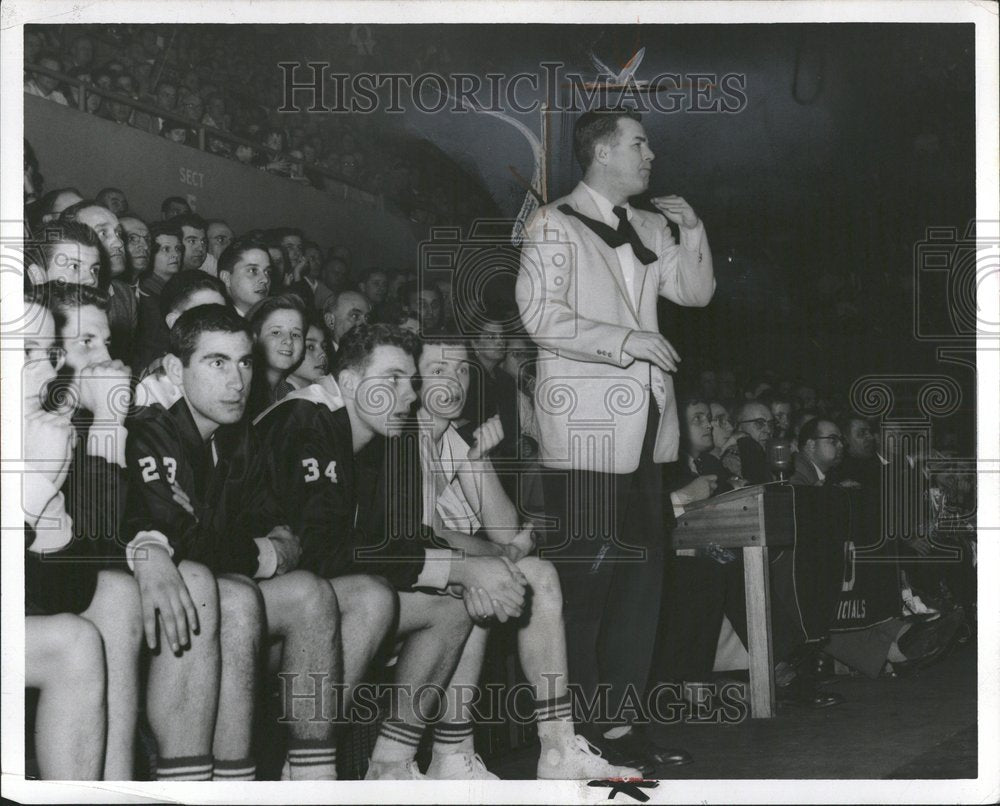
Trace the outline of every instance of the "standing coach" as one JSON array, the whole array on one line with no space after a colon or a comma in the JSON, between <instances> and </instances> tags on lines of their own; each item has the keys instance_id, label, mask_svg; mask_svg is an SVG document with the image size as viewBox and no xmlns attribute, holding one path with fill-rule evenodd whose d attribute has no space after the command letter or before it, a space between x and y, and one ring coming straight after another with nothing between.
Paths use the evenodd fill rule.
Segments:
<instances>
[{"instance_id":1,"label":"standing coach","mask_svg":"<svg viewBox=\"0 0 1000 806\"><path fill-rule=\"evenodd\" d=\"M672 380L680 356L658 330L657 295L684 306L707 306L715 290L711 255L703 224L688 203L676 195L651 199L662 216L630 207L628 199L648 189L654 157L637 113L622 110L586 112L574 127L574 153L584 172L584 179L569 195L539 209L527 226L515 293L523 324L540 348L535 399L547 511L557 525L546 556L555 562L562 582L570 678L590 701L600 683L609 686L608 705L587 716L577 707L590 739L612 763L635 767L650 775L657 767L691 762L684 750L658 748L631 726L629 700L645 692L659 614L667 530L673 523L662 502L661 464L677 459L679 432ZM667 219L679 225L680 245L674 242Z\"/></svg>"}]
</instances>

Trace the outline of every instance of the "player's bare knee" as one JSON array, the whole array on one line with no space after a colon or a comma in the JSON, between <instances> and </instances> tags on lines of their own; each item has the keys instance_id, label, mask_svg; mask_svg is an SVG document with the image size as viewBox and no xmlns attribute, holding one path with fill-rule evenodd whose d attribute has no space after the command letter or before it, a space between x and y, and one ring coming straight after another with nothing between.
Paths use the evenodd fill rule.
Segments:
<instances>
[{"instance_id":1,"label":"player's bare knee","mask_svg":"<svg viewBox=\"0 0 1000 806\"><path fill-rule=\"evenodd\" d=\"M99 607L103 613L112 615L116 634L121 634L125 641L138 643L142 640L143 628L141 601L138 584L132 576L121 571L106 569L99 572L97 594L90 608Z\"/></svg>"},{"instance_id":2,"label":"player's bare knee","mask_svg":"<svg viewBox=\"0 0 1000 806\"><path fill-rule=\"evenodd\" d=\"M257 644L265 623L264 603L259 589L251 580L238 577L225 577L218 580L219 602L221 625L221 632L224 642L244 646L250 643Z\"/></svg>"},{"instance_id":3,"label":"player's bare knee","mask_svg":"<svg viewBox=\"0 0 1000 806\"><path fill-rule=\"evenodd\" d=\"M294 595L296 612L300 613L302 620L311 623L327 622L337 627L340 619L340 605L337 595L329 581L307 571L299 570L287 575L289 581L294 581Z\"/></svg>"},{"instance_id":4,"label":"player's bare knee","mask_svg":"<svg viewBox=\"0 0 1000 806\"><path fill-rule=\"evenodd\" d=\"M370 576L359 576L357 585L351 587L350 596L341 601L343 609L354 613L373 630L386 631L394 619L399 597L390 584L382 577Z\"/></svg>"},{"instance_id":5,"label":"player's bare knee","mask_svg":"<svg viewBox=\"0 0 1000 806\"><path fill-rule=\"evenodd\" d=\"M52 618L60 619L60 634L64 637L61 643L62 650L58 668L60 676L64 679L70 679L89 688L99 689L103 698L106 676L103 640L97 627L85 619L78 616L67 614L61 614Z\"/></svg>"},{"instance_id":6,"label":"player's bare knee","mask_svg":"<svg viewBox=\"0 0 1000 806\"><path fill-rule=\"evenodd\" d=\"M547 614L562 613L562 591L557 572L554 565L549 561L531 556L522 558L516 565L522 571L527 579L531 592L531 605L533 610L543 609Z\"/></svg>"}]
</instances>

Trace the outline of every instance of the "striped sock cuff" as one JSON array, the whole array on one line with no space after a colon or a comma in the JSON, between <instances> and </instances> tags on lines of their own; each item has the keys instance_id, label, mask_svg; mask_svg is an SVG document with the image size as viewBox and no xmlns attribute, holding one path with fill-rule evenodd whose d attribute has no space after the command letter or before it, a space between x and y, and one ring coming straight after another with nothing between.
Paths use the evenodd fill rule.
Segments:
<instances>
[{"instance_id":1,"label":"striped sock cuff","mask_svg":"<svg viewBox=\"0 0 1000 806\"><path fill-rule=\"evenodd\" d=\"M287 760L292 767L312 767L335 764L336 759L336 742L333 738L315 739L300 739L290 738L288 743Z\"/></svg>"},{"instance_id":2,"label":"striped sock cuff","mask_svg":"<svg viewBox=\"0 0 1000 806\"><path fill-rule=\"evenodd\" d=\"M415 749L419 744L424 731L424 725L413 725L400 721L385 720L380 727L379 736L388 740L411 747Z\"/></svg>"},{"instance_id":3,"label":"striped sock cuff","mask_svg":"<svg viewBox=\"0 0 1000 806\"><path fill-rule=\"evenodd\" d=\"M435 744L459 744L473 736L473 722L440 722L435 725L434 730L434 740Z\"/></svg>"},{"instance_id":4,"label":"striped sock cuff","mask_svg":"<svg viewBox=\"0 0 1000 806\"><path fill-rule=\"evenodd\" d=\"M213 772L213 759L212 755L194 756L170 758L158 757L156 767L156 780L165 781L211 781Z\"/></svg>"},{"instance_id":5,"label":"striped sock cuff","mask_svg":"<svg viewBox=\"0 0 1000 806\"><path fill-rule=\"evenodd\" d=\"M560 697L543 700L536 700L534 704L537 722L561 720L571 720L571 699L569 691Z\"/></svg>"},{"instance_id":6,"label":"striped sock cuff","mask_svg":"<svg viewBox=\"0 0 1000 806\"><path fill-rule=\"evenodd\" d=\"M253 758L242 758L244 759L228 760L216 759L214 763L213 780L244 781L251 781L256 779L256 764Z\"/></svg>"}]
</instances>

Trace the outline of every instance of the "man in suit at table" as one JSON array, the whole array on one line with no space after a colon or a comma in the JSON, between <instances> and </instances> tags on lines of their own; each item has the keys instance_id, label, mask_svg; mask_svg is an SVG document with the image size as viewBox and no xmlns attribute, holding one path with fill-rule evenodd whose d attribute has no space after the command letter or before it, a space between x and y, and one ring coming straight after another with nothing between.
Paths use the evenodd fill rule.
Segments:
<instances>
[{"instance_id":1,"label":"man in suit at table","mask_svg":"<svg viewBox=\"0 0 1000 806\"><path fill-rule=\"evenodd\" d=\"M574 128L574 152L584 171L584 180L567 196L539 209L528 225L515 292L523 324L541 350L535 392L541 463L551 471L544 475L546 508L558 523L545 556L555 562L563 585L570 677L589 699L601 683L611 685L608 711L591 718L587 737L613 762L648 770L692 760L684 751L659 749L633 729L620 707L627 693L645 691L663 583L663 555L670 512L662 500L661 464L677 459L679 435L672 380L680 356L658 330L657 295L687 306L707 306L715 290L711 255L703 225L687 201L675 195L651 199L661 215L630 207L628 199L647 190L654 157L637 113L597 111L583 114ZM680 245L674 242L667 220L680 226Z\"/></svg>"},{"instance_id":2,"label":"man in suit at table","mask_svg":"<svg viewBox=\"0 0 1000 806\"><path fill-rule=\"evenodd\" d=\"M832 421L819 418L807 422L801 429L798 438L798 451L795 455L795 470L790 479L790 484L802 486L823 486L829 483L828 475L842 460L845 441L838 426Z\"/></svg>"}]
</instances>

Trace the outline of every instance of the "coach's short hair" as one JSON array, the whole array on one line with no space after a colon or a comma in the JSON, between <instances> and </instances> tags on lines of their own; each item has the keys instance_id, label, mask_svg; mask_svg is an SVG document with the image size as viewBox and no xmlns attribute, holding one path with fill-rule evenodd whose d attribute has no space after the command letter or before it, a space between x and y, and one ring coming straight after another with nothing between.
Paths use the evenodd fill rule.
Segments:
<instances>
[{"instance_id":1,"label":"coach's short hair","mask_svg":"<svg viewBox=\"0 0 1000 806\"><path fill-rule=\"evenodd\" d=\"M183 365L187 366L196 348L200 335L209 332L234 333L244 333L252 343L253 337L248 324L244 318L228 306L219 304L210 304L191 308L180 315L170 331L169 353L180 359Z\"/></svg>"},{"instance_id":2,"label":"coach's short hair","mask_svg":"<svg viewBox=\"0 0 1000 806\"><path fill-rule=\"evenodd\" d=\"M231 243L219 256L217 269L219 274L223 272L232 272L236 264L243 256L247 252L251 250L260 250L268 254L268 244L261 235L259 229L235 239Z\"/></svg>"},{"instance_id":3,"label":"coach's short hair","mask_svg":"<svg viewBox=\"0 0 1000 806\"><path fill-rule=\"evenodd\" d=\"M577 160L585 173L590 166L594 157L594 149L596 144L614 137L617 132L619 119L628 118L638 122L642 119L636 111L625 109L600 109L583 113L574 125L573 139L574 153Z\"/></svg>"},{"instance_id":4,"label":"coach's short hair","mask_svg":"<svg viewBox=\"0 0 1000 806\"><path fill-rule=\"evenodd\" d=\"M164 284L159 296L159 308L161 315L164 319L171 313L180 309L198 290L209 290L218 292L222 298L226 298L225 288L222 282L215 277L199 270L181 271L172 277Z\"/></svg>"},{"instance_id":5,"label":"coach's short hair","mask_svg":"<svg viewBox=\"0 0 1000 806\"><path fill-rule=\"evenodd\" d=\"M384 324L366 324L362 323L353 327L345 334L331 363L331 373L335 378L343 371L349 369L360 372L366 369L376 348L380 346L392 346L399 347L416 361L420 353L420 344L415 334L401 328Z\"/></svg>"}]
</instances>

